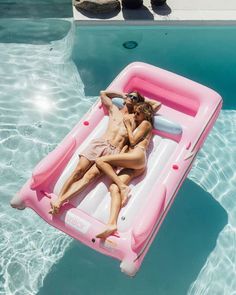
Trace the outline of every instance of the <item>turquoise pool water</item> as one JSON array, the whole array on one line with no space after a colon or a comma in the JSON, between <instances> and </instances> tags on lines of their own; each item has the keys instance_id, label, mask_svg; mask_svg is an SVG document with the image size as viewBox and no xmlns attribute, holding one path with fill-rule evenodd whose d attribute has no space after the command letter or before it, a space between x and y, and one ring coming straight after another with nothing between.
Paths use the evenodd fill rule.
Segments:
<instances>
[{"instance_id":1,"label":"turquoise pool water","mask_svg":"<svg viewBox=\"0 0 236 295\"><path fill-rule=\"evenodd\" d=\"M36 0L38 1L32 0L5 0L0 2L0 12L1 10L0 18L45 18L67 18L73 16L72 11L72 0Z\"/></svg>"},{"instance_id":2,"label":"turquoise pool water","mask_svg":"<svg viewBox=\"0 0 236 295\"><path fill-rule=\"evenodd\" d=\"M234 80L236 73L236 45L234 41L236 34L236 26L213 27L193 26L145 26L131 27L73 26L70 20L37 20L39 21L13 20L0 20L0 168L0 190L1 194L0 213L0 294L38 294L42 295L81 294L115 294L175 295L192 294L236 294L235 263L236 207L236 175L234 169L236 162L236 122ZM182 186L172 207L146 257L140 271L134 279L130 279L119 272L119 262L101 255L82 245L55 229L50 227L31 210L17 211L9 208L9 201L15 193L26 181L36 163L56 146L78 120L94 102L100 89L104 89L122 68L128 63L136 60L148 62L186 76L218 91L224 98L223 110L204 146L198 156L188 178ZM139 45L133 50L126 49L121 45L127 41L136 41Z\"/></svg>"}]
</instances>

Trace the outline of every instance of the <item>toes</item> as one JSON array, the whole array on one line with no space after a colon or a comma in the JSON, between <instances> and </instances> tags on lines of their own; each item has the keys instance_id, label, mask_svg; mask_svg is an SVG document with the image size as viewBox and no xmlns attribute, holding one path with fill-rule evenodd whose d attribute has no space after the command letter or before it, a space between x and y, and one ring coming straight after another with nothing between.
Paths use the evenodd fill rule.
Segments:
<instances>
[{"instance_id":1,"label":"toes","mask_svg":"<svg viewBox=\"0 0 236 295\"><path fill-rule=\"evenodd\" d=\"M111 235L113 235L118 236L116 235L115 234L116 230L117 232L117 227L113 227L115 228L108 228L106 229L101 233L97 235L96 234L96 238L105 239Z\"/></svg>"},{"instance_id":2,"label":"toes","mask_svg":"<svg viewBox=\"0 0 236 295\"><path fill-rule=\"evenodd\" d=\"M103 232L97 235L96 234L96 238L105 239L105 232Z\"/></svg>"},{"instance_id":3,"label":"toes","mask_svg":"<svg viewBox=\"0 0 236 295\"><path fill-rule=\"evenodd\" d=\"M55 214L53 207L50 211L49 209L49 213L48 211L49 214L54 215L54 212Z\"/></svg>"},{"instance_id":4,"label":"toes","mask_svg":"<svg viewBox=\"0 0 236 295\"><path fill-rule=\"evenodd\" d=\"M51 201L50 203L51 209L49 210L49 214L55 215L56 214L59 212L60 207L55 204L54 205Z\"/></svg>"}]
</instances>

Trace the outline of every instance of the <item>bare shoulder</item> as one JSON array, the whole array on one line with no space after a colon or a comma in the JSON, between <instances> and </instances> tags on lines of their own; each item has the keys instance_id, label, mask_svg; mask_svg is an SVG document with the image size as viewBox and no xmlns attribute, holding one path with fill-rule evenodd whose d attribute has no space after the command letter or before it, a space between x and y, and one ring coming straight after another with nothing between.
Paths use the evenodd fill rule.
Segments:
<instances>
[{"instance_id":1,"label":"bare shoulder","mask_svg":"<svg viewBox=\"0 0 236 295\"><path fill-rule=\"evenodd\" d=\"M146 120L142 121L142 123L140 124L140 128L145 129L143 130L148 130L152 129L152 126L150 122Z\"/></svg>"}]
</instances>

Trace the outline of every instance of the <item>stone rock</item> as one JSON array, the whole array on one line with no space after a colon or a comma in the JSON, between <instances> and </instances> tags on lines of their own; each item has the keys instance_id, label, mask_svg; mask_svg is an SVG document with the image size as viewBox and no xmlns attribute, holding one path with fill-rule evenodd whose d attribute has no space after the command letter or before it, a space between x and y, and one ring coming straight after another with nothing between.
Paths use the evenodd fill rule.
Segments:
<instances>
[{"instance_id":1,"label":"stone rock","mask_svg":"<svg viewBox=\"0 0 236 295\"><path fill-rule=\"evenodd\" d=\"M120 9L120 4L119 0L82 0L78 1L74 0L74 5L77 9L86 11L87 12L94 14L109 13L113 12L118 9Z\"/></svg>"}]
</instances>

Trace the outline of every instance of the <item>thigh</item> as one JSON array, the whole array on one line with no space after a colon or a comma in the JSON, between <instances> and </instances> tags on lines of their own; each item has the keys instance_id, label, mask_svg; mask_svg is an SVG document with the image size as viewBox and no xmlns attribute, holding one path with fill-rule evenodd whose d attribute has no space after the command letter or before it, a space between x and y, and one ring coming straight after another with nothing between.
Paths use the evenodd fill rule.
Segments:
<instances>
[{"instance_id":1,"label":"thigh","mask_svg":"<svg viewBox=\"0 0 236 295\"><path fill-rule=\"evenodd\" d=\"M145 163L145 159L143 158L143 154L139 152L133 152L129 153L123 153L114 155L110 155L101 157L101 160L113 166L120 167L135 169L140 169L144 167Z\"/></svg>"},{"instance_id":2,"label":"thigh","mask_svg":"<svg viewBox=\"0 0 236 295\"><path fill-rule=\"evenodd\" d=\"M129 184L131 180L141 175L145 172L145 168L139 169L135 169L126 168L122 169L118 174L119 179L120 178L123 183L128 184Z\"/></svg>"}]
</instances>

